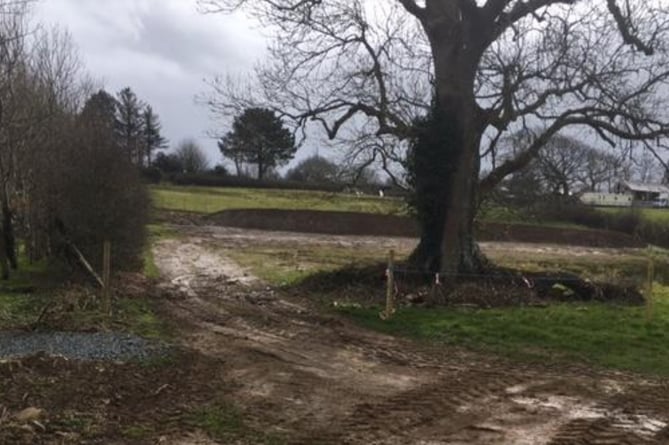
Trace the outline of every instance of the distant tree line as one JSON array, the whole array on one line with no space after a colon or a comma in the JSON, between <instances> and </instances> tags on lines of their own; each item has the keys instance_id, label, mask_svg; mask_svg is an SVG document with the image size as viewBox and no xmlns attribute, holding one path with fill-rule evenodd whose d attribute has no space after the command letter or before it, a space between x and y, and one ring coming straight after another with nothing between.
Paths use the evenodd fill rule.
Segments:
<instances>
[{"instance_id":1,"label":"distant tree line","mask_svg":"<svg viewBox=\"0 0 669 445\"><path fill-rule=\"evenodd\" d=\"M385 186L370 164L361 164L339 163L316 154L302 160L282 175L277 170L294 159L298 147L294 136L274 111L264 108L248 108L234 118L230 131L218 139L218 146L224 161L211 167L204 151L194 140L188 139L181 142L172 153L158 153L147 178L154 182L166 179L178 183L198 183L202 185L226 185L243 184L244 186L265 184L273 186L281 182L292 188L296 187L300 184L308 184L308 188L318 185L329 189L331 185L340 188L347 186L371 186L376 187Z\"/></svg>"},{"instance_id":2,"label":"distant tree line","mask_svg":"<svg viewBox=\"0 0 669 445\"><path fill-rule=\"evenodd\" d=\"M646 183L659 183L664 181L666 177L662 163L648 151L641 149L635 153L634 146L630 145L627 150L612 151L599 149L573 136L558 134L549 139L540 153L530 161L526 167L508 176L491 199L503 199L521 207L532 207L541 206L560 198L577 197L585 192L598 192L611 193L615 192L617 184L625 180ZM499 143L499 152L497 161L502 163L517 156L527 149L533 136L526 131L515 134Z\"/></svg>"}]
</instances>

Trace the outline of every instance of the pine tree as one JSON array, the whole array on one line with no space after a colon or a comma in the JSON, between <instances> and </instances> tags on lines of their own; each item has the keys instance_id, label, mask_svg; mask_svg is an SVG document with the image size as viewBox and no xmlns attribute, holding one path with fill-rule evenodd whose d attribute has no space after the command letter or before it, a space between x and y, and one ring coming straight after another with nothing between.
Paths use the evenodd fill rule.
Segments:
<instances>
[{"instance_id":1,"label":"pine tree","mask_svg":"<svg viewBox=\"0 0 669 445\"><path fill-rule=\"evenodd\" d=\"M162 124L160 124L159 117L153 110L151 106L147 105L142 113L143 133L143 148L147 166L152 166L152 155L155 151L167 148L168 140L161 135Z\"/></svg>"},{"instance_id":2,"label":"pine tree","mask_svg":"<svg viewBox=\"0 0 669 445\"><path fill-rule=\"evenodd\" d=\"M257 179L262 180L265 175L273 169L286 163L293 158L297 149L293 134L284 126L280 118L271 110L263 108L247 108L243 113L234 119L232 131L225 135L219 142L219 147L224 156L235 161L237 165L242 162L257 166Z\"/></svg>"},{"instance_id":3,"label":"pine tree","mask_svg":"<svg viewBox=\"0 0 669 445\"><path fill-rule=\"evenodd\" d=\"M142 145L143 141L143 125L142 112L143 104L129 87L126 87L117 94L117 134L121 148L126 153L129 160L138 165L142 165L143 161Z\"/></svg>"},{"instance_id":4,"label":"pine tree","mask_svg":"<svg viewBox=\"0 0 669 445\"><path fill-rule=\"evenodd\" d=\"M89 128L95 129L98 134L103 135L110 140L115 139L115 133L118 126L117 118L116 114L117 110L117 103L113 96L101 89L96 93L90 96L84 105L79 117L79 122L85 125Z\"/></svg>"}]
</instances>

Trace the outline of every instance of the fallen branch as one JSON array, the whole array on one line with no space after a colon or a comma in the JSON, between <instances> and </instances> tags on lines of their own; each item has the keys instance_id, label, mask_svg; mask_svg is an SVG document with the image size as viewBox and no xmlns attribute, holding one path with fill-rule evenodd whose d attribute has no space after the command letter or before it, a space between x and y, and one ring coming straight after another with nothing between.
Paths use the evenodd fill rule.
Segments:
<instances>
[{"instance_id":1,"label":"fallen branch","mask_svg":"<svg viewBox=\"0 0 669 445\"><path fill-rule=\"evenodd\" d=\"M102 289L105 287L104 283L100 276L98 275L80 250L72 243L68 241L68 245L73 251L76 254L77 258L83 266L96 281Z\"/></svg>"}]
</instances>

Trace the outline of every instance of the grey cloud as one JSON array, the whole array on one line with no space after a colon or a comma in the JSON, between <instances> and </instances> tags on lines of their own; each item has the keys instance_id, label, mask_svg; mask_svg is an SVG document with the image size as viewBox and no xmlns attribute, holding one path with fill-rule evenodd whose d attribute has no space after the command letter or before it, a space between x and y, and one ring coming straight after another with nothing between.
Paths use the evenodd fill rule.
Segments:
<instances>
[{"instance_id":1,"label":"grey cloud","mask_svg":"<svg viewBox=\"0 0 669 445\"><path fill-rule=\"evenodd\" d=\"M140 36L136 46L139 51L155 54L178 63L187 71L202 71L209 72L214 69L222 69L230 65L249 65L249 49L243 45L244 35L241 39L243 44L239 44L239 36L234 35L240 29L227 31L223 22L219 33L215 33L210 29L198 27L196 23L179 21L179 17L167 14L162 11L149 11L142 14ZM248 39L251 47L255 44Z\"/></svg>"},{"instance_id":2,"label":"grey cloud","mask_svg":"<svg viewBox=\"0 0 669 445\"><path fill-rule=\"evenodd\" d=\"M250 68L256 59L262 55L263 41L244 19L239 17L204 15L197 13L195 0L45 0L37 6L38 21L54 24L68 28L79 47L83 59L94 78L103 80L105 88L113 93L126 86L132 87L141 98L152 104L161 117L165 134L174 145L184 138L194 137L200 140L214 162L220 159L216 143L205 136L211 126L206 109L194 103L194 96L207 89L202 79L218 73L224 74L229 69L235 72Z\"/></svg>"}]
</instances>

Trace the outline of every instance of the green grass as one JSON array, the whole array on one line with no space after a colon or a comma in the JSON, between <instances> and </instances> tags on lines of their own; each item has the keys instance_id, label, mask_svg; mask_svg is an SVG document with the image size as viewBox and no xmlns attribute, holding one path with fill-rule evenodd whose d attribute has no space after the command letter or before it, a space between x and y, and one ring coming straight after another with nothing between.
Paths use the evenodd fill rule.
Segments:
<instances>
[{"instance_id":1,"label":"green grass","mask_svg":"<svg viewBox=\"0 0 669 445\"><path fill-rule=\"evenodd\" d=\"M153 302L147 300L131 298L120 298L114 302L114 312L111 318L104 315L99 309L99 305L88 297L81 297L74 300L73 295L54 293L9 294L5 293L0 294L0 330L11 330L32 327L40 329L73 330L85 330L96 329L102 326L116 330L123 330L147 338L162 340L171 340L172 333L167 323L158 317ZM46 314L39 325L35 324L46 309Z\"/></svg>"},{"instance_id":2,"label":"green grass","mask_svg":"<svg viewBox=\"0 0 669 445\"><path fill-rule=\"evenodd\" d=\"M349 266L363 266L377 263L387 257L387 251L370 249L361 250L354 247L345 247L325 246L321 245L314 248L296 248L292 246L269 246L255 247L225 252L240 266L250 269L254 275L270 284L278 286L286 286L293 285L305 278L317 272L332 271Z\"/></svg>"},{"instance_id":3,"label":"green grass","mask_svg":"<svg viewBox=\"0 0 669 445\"><path fill-rule=\"evenodd\" d=\"M669 287L657 286L654 296L654 316L651 322L646 322L646 309L642 307L628 307L599 304L558 304L545 308L516 308L485 310L443 309L423 309L413 308L401 309L390 321L381 321L378 315L380 308L368 308L344 307L339 310L362 325L385 333L462 346L476 350L498 353L512 358L562 362L577 361L597 366L664 376L669 376Z\"/></svg>"},{"instance_id":4,"label":"green grass","mask_svg":"<svg viewBox=\"0 0 669 445\"><path fill-rule=\"evenodd\" d=\"M240 411L232 405L227 403L219 403L195 410L187 417L187 423L206 432L211 438L228 443L250 443L272 445L279 445L285 443L280 437L255 430L246 423Z\"/></svg>"},{"instance_id":5,"label":"green grass","mask_svg":"<svg viewBox=\"0 0 669 445\"><path fill-rule=\"evenodd\" d=\"M645 219L652 222L666 223L669 224L669 209L661 208L642 208L638 209L603 207L598 208L599 211L611 214L631 212L638 212Z\"/></svg>"},{"instance_id":6,"label":"green grass","mask_svg":"<svg viewBox=\"0 0 669 445\"><path fill-rule=\"evenodd\" d=\"M176 237L178 234L166 226L158 224L151 224L147 226L148 235L148 241L143 254L143 261L144 267L143 271L146 277L156 279L160 277L160 272L156 264L152 249L154 243L162 239Z\"/></svg>"},{"instance_id":7,"label":"green grass","mask_svg":"<svg viewBox=\"0 0 669 445\"><path fill-rule=\"evenodd\" d=\"M121 298L116 303L114 310L114 317L111 324L123 328L127 331L146 338L167 341L172 340L173 332L168 323L157 315L156 303L150 300L130 298Z\"/></svg>"},{"instance_id":8,"label":"green grass","mask_svg":"<svg viewBox=\"0 0 669 445\"><path fill-rule=\"evenodd\" d=\"M154 430L149 426L138 424L124 428L121 432L124 437L131 440L138 441L145 440L153 434Z\"/></svg>"},{"instance_id":9,"label":"green grass","mask_svg":"<svg viewBox=\"0 0 669 445\"><path fill-rule=\"evenodd\" d=\"M0 280L0 293L5 292L19 292L26 289L35 290L51 289L66 278L67 271L56 263L45 260L30 262L21 249L20 250L18 260L18 270L11 270L9 280Z\"/></svg>"},{"instance_id":10,"label":"green grass","mask_svg":"<svg viewBox=\"0 0 669 445\"><path fill-rule=\"evenodd\" d=\"M192 212L199 213L213 213L231 209L283 209L308 210L346 211L383 214L406 214L405 204L401 199L366 196L358 197L349 194L312 191L234 188L155 186L151 188L154 207L160 209Z\"/></svg>"},{"instance_id":11,"label":"green grass","mask_svg":"<svg viewBox=\"0 0 669 445\"><path fill-rule=\"evenodd\" d=\"M20 326L25 326L35 322L50 298L52 289L62 282L66 272L61 268L47 261L29 262L24 254L19 254L19 268L15 271L11 271L9 280L0 280L0 330Z\"/></svg>"},{"instance_id":12,"label":"green grass","mask_svg":"<svg viewBox=\"0 0 669 445\"><path fill-rule=\"evenodd\" d=\"M641 209L641 213L643 217L651 221L669 224L669 209L659 208L654 209Z\"/></svg>"},{"instance_id":13,"label":"green grass","mask_svg":"<svg viewBox=\"0 0 669 445\"><path fill-rule=\"evenodd\" d=\"M21 255L19 270L12 273L9 281L0 281L0 330L31 328L75 330L87 330L104 326L113 329L120 329L149 338L162 339L169 339L171 335L166 323L157 316L154 302L147 299L127 298L120 296L114 303L114 312L111 320L100 311L100 306L95 294L81 289L69 289L61 287L64 277L64 271L46 262L30 264ZM41 316L40 324L37 323Z\"/></svg>"},{"instance_id":14,"label":"green grass","mask_svg":"<svg viewBox=\"0 0 669 445\"><path fill-rule=\"evenodd\" d=\"M499 205L484 204L480 209L477 216L480 221L515 225L513 224L555 228L585 230L594 230L582 225L563 221L559 221L543 220L538 218L530 212L528 210Z\"/></svg>"},{"instance_id":15,"label":"green grass","mask_svg":"<svg viewBox=\"0 0 669 445\"><path fill-rule=\"evenodd\" d=\"M29 294L14 294L0 293L0 330L5 330L14 328L27 326L35 322L40 313L42 308L46 305L47 299L43 297L38 298Z\"/></svg>"}]
</instances>

